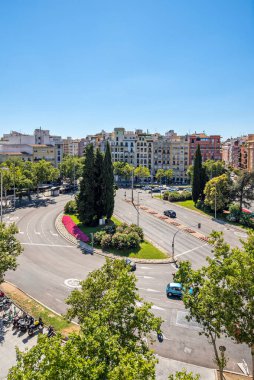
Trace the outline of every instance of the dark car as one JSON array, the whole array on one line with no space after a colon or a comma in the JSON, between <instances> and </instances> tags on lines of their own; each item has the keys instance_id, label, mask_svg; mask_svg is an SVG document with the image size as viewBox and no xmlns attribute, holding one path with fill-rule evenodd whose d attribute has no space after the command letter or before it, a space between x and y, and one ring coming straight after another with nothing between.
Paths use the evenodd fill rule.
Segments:
<instances>
[{"instance_id":1,"label":"dark car","mask_svg":"<svg viewBox=\"0 0 254 380\"><path fill-rule=\"evenodd\" d=\"M126 261L125 262L126 266L129 266L130 267L130 271L135 271L136 269L136 263L131 260L128 258L124 260Z\"/></svg>"},{"instance_id":2,"label":"dark car","mask_svg":"<svg viewBox=\"0 0 254 380\"><path fill-rule=\"evenodd\" d=\"M176 216L176 212L173 210L165 210L164 213L164 215L170 217L171 218L175 218Z\"/></svg>"}]
</instances>

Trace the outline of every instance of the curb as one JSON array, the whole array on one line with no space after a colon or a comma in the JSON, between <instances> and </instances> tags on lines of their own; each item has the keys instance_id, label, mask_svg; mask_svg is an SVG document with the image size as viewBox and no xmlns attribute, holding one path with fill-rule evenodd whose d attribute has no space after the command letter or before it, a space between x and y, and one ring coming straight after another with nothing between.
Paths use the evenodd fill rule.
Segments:
<instances>
[{"instance_id":1,"label":"curb","mask_svg":"<svg viewBox=\"0 0 254 380\"><path fill-rule=\"evenodd\" d=\"M73 244L77 246L80 246L80 241L75 238L66 230L61 221L61 218L64 212L60 212L58 216L56 217L55 222L55 226L59 234L65 239ZM144 264L168 264L172 263L172 259L171 258L167 259L160 259L156 260L150 259L145 259L131 258L131 260L137 263ZM94 252L98 255L106 257L113 259L122 259L126 257L124 256L120 256L108 253L98 249L94 249ZM59 227L61 226L62 228ZM82 243L85 244L87 243Z\"/></svg>"}]
</instances>

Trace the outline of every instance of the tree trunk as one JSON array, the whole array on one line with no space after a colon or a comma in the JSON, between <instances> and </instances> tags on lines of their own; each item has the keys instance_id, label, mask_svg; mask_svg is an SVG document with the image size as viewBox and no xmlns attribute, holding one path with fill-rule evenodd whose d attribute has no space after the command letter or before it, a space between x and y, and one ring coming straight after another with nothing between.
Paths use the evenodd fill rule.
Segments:
<instances>
[{"instance_id":1,"label":"tree trunk","mask_svg":"<svg viewBox=\"0 0 254 380\"><path fill-rule=\"evenodd\" d=\"M251 347L251 351L252 361L252 376L254 380L254 342Z\"/></svg>"},{"instance_id":2,"label":"tree trunk","mask_svg":"<svg viewBox=\"0 0 254 380\"><path fill-rule=\"evenodd\" d=\"M213 337L212 333L211 335L210 333L211 341L213 346L215 357L215 361L218 366L219 372L219 378L220 380L224 380L223 371L223 367L222 369L220 364L221 362L220 356L217 349L216 342L216 337Z\"/></svg>"}]
</instances>

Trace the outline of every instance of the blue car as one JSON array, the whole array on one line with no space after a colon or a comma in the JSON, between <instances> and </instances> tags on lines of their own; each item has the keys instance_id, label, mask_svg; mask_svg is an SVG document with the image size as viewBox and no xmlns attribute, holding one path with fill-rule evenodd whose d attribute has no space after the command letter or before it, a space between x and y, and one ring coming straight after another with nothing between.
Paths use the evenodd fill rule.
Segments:
<instances>
[{"instance_id":1,"label":"blue car","mask_svg":"<svg viewBox=\"0 0 254 380\"><path fill-rule=\"evenodd\" d=\"M170 283L167 285L166 292L167 297L177 297L182 298L182 284L180 283ZM189 289L189 294L193 295L193 289L191 286Z\"/></svg>"},{"instance_id":2,"label":"blue car","mask_svg":"<svg viewBox=\"0 0 254 380\"><path fill-rule=\"evenodd\" d=\"M167 286L166 291L167 297L171 297L173 296L181 298L182 296L182 287L181 283L169 283Z\"/></svg>"}]
</instances>

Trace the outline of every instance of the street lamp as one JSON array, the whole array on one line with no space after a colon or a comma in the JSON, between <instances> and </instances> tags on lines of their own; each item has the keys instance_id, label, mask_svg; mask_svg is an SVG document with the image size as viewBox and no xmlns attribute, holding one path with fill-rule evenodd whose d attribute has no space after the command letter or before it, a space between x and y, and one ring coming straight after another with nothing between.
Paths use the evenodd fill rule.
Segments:
<instances>
[{"instance_id":1,"label":"street lamp","mask_svg":"<svg viewBox=\"0 0 254 380\"><path fill-rule=\"evenodd\" d=\"M0 168L1 174L1 187L0 185L1 189L0 196L1 206L0 210L1 222L2 224L3 218L3 211L2 207L3 203L3 170L8 170L10 169L6 167L2 167Z\"/></svg>"},{"instance_id":2,"label":"street lamp","mask_svg":"<svg viewBox=\"0 0 254 380\"><path fill-rule=\"evenodd\" d=\"M175 263L176 265L175 255L174 244L175 238L177 234L178 233L182 231L183 230L179 230L175 232L173 236L172 243L172 263ZM200 229L201 227L201 223L199 223L198 222L197 227ZM193 227L197 226L195 224L195 226L191 226Z\"/></svg>"},{"instance_id":3,"label":"street lamp","mask_svg":"<svg viewBox=\"0 0 254 380\"><path fill-rule=\"evenodd\" d=\"M137 211L137 226L139 226L139 194L143 192L141 192L139 190L138 194L138 198Z\"/></svg>"},{"instance_id":4,"label":"street lamp","mask_svg":"<svg viewBox=\"0 0 254 380\"><path fill-rule=\"evenodd\" d=\"M217 188L215 183L215 204L214 217L216 220L217 212Z\"/></svg>"}]
</instances>

